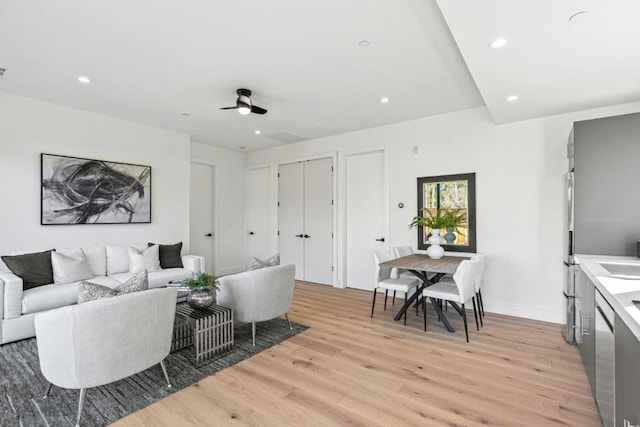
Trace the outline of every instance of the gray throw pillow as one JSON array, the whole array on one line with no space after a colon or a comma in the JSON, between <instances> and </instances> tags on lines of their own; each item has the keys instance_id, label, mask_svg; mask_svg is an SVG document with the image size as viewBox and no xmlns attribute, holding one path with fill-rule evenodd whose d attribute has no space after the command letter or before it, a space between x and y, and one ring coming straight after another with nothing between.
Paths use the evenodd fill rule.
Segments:
<instances>
[{"instance_id":1,"label":"gray throw pillow","mask_svg":"<svg viewBox=\"0 0 640 427\"><path fill-rule=\"evenodd\" d=\"M280 265L280 256L278 252L276 254L267 259L263 261L259 259L254 257L249 264L248 269L249 271L263 268L267 267Z\"/></svg>"},{"instance_id":2,"label":"gray throw pillow","mask_svg":"<svg viewBox=\"0 0 640 427\"><path fill-rule=\"evenodd\" d=\"M183 268L183 265L181 257L182 241L171 245L167 245L159 244L159 256L160 264L161 268L165 269L170 268ZM149 247L154 245L154 243L148 243Z\"/></svg>"},{"instance_id":3,"label":"gray throw pillow","mask_svg":"<svg viewBox=\"0 0 640 427\"><path fill-rule=\"evenodd\" d=\"M117 296L120 293L118 289L112 289L108 287L94 283L85 281L81 281L79 285L78 300L78 304L81 304L90 301Z\"/></svg>"},{"instance_id":4,"label":"gray throw pillow","mask_svg":"<svg viewBox=\"0 0 640 427\"><path fill-rule=\"evenodd\" d=\"M148 290L148 274L146 269L141 272L136 274L116 288L110 288L106 286L86 281L81 281L79 285L78 304L99 299L113 297L130 293Z\"/></svg>"},{"instance_id":5,"label":"gray throw pillow","mask_svg":"<svg viewBox=\"0 0 640 427\"><path fill-rule=\"evenodd\" d=\"M142 291L148 289L148 274L146 269L141 272L136 274L130 278L117 288L116 288L120 293L124 294Z\"/></svg>"},{"instance_id":6,"label":"gray throw pillow","mask_svg":"<svg viewBox=\"0 0 640 427\"><path fill-rule=\"evenodd\" d=\"M23 280L23 289L25 290L53 283L53 272L51 258L51 252L56 250L52 249L47 251L27 254L1 257L4 262L12 272Z\"/></svg>"}]
</instances>

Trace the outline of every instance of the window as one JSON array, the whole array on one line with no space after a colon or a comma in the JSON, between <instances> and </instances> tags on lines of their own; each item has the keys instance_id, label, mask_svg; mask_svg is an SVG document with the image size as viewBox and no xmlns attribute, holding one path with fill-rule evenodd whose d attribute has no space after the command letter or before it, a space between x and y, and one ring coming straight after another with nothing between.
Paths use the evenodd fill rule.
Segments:
<instances>
[{"instance_id":1,"label":"window","mask_svg":"<svg viewBox=\"0 0 640 427\"><path fill-rule=\"evenodd\" d=\"M425 217L436 217L440 212L440 216L449 213L464 218L457 226L441 228L441 235L444 240L441 246L447 251L468 252L476 252L475 207L475 173L450 175L417 178L418 202L418 215ZM418 249L428 249L428 240L431 228L418 226Z\"/></svg>"}]
</instances>

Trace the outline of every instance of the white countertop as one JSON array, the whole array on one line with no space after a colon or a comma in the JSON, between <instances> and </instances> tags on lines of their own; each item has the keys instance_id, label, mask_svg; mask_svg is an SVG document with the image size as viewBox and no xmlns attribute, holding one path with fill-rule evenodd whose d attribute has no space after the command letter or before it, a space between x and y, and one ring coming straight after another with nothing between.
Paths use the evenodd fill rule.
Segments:
<instances>
[{"instance_id":1,"label":"white countertop","mask_svg":"<svg viewBox=\"0 0 640 427\"><path fill-rule=\"evenodd\" d=\"M602 262L609 263L618 263L631 264L640 266L640 259L635 257L611 256L589 255L577 255L580 267L591 280L616 313L624 322L635 336L640 340L640 309L631 301L636 300L640 300L640 279L621 278L615 277L599 264Z\"/></svg>"}]
</instances>

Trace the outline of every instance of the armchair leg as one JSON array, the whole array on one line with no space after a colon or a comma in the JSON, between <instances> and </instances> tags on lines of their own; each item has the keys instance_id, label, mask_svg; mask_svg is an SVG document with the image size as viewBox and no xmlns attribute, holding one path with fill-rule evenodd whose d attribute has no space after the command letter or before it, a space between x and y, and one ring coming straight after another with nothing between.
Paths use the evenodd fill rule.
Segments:
<instances>
[{"instance_id":1,"label":"armchair leg","mask_svg":"<svg viewBox=\"0 0 640 427\"><path fill-rule=\"evenodd\" d=\"M291 330L293 329L290 321L288 317L288 313L285 313L285 317L288 323L289 329Z\"/></svg>"},{"instance_id":2,"label":"armchair leg","mask_svg":"<svg viewBox=\"0 0 640 427\"><path fill-rule=\"evenodd\" d=\"M255 346L256 328L256 323L254 322L252 322L252 341L254 348Z\"/></svg>"},{"instance_id":3,"label":"armchair leg","mask_svg":"<svg viewBox=\"0 0 640 427\"><path fill-rule=\"evenodd\" d=\"M387 304L388 290L387 288L385 291L385 295L384 310L386 311Z\"/></svg>"},{"instance_id":4,"label":"armchair leg","mask_svg":"<svg viewBox=\"0 0 640 427\"><path fill-rule=\"evenodd\" d=\"M47 388L43 397L43 399L47 399L50 391L52 387L52 383L50 382L49 381Z\"/></svg>"},{"instance_id":5,"label":"armchair leg","mask_svg":"<svg viewBox=\"0 0 640 427\"><path fill-rule=\"evenodd\" d=\"M167 370L163 359L160 363L161 367L167 383L167 387L170 388L172 388L172 384L170 382Z\"/></svg>"},{"instance_id":6,"label":"armchair leg","mask_svg":"<svg viewBox=\"0 0 640 427\"><path fill-rule=\"evenodd\" d=\"M82 388L80 389L79 402L77 416L76 427L80 427L80 421L84 403L85 398L86 394L86 388Z\"/></svg>"}]
</instances>

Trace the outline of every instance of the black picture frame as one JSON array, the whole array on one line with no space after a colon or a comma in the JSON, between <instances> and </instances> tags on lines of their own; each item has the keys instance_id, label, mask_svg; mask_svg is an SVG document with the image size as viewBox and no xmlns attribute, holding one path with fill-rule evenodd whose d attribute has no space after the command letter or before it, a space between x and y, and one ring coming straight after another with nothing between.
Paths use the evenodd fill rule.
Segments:
<instances>
[{"instance_id":1,"label":"black picture frame","mask_svg":"<svg viewBox=\"0 0 640 427\"><path fill-rule=\"evenodd\" d=\"M464 245L460 244L447 244L443 241L441 245L445 251L475 253L477 249L476 232L476 190L475 173L466 173L462 174L444 175L429 177L423 177L417 178L418 208L417 216L421 216L425 213L421 209L425 207L424 192L424 185L430 183L444 183L454 181L467 181L467 198L468 244ZM425 231L422 226L417 226L417 232L418 244L417 246L419 250L426 250L430 245L426 240Z\"/></svg>"},{"instance_id":2,"label":"black picture frame","mask_svg":"<svg viewBox=\"0 0 640 427\"><path fill-rule=\"evenodd\" d=\"M41 204L41 225L131 224L151 224L151 166L52 154L42 152L40 156L41 163L40 196Z\"/></svg>"}]
</instances>

